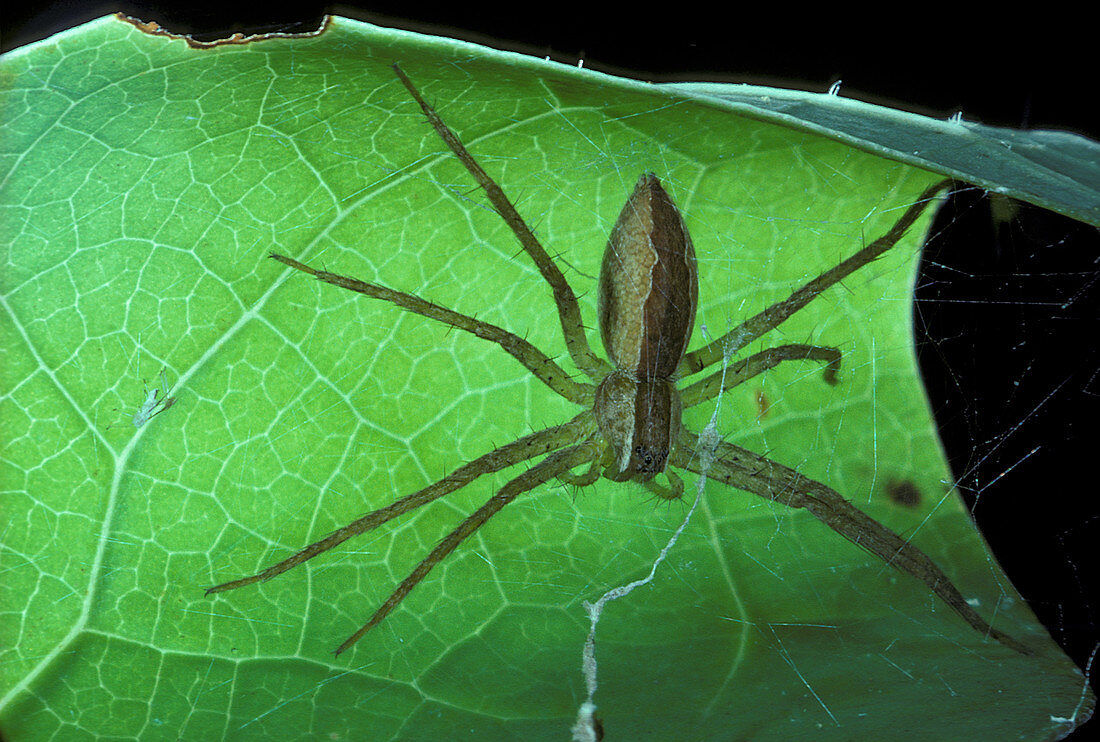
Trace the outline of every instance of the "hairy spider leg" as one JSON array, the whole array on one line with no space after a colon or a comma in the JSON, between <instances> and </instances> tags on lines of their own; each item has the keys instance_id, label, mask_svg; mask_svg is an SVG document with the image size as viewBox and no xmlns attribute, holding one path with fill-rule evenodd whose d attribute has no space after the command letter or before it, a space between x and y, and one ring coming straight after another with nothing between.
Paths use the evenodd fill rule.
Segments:
<instances>
[{"instance_id":1,"label":"hairy spider leg","mask_svg":"<svg viewBox=\"0 0 1100 742\"><path fill-rule=\"evenodd\" d=\"M269 580L339 545L348 539L370 530L399 516L428 504L471 483L483 475L499 471L514 465L577 443L591 435L596 429L595 419L587 409L565 424L544 429L522 437L469 462L438 481L385 507L373 511L308 546L286 559L254 575L207 588L206 595L232 590L252 584Z\"/></svg>"},{"instance_id":2,"label":"hairy spider leg","mask_svg":"<svg viewBox=\"0 0 1100 742\"><path fill-rule=\"evenodd\" d=\"M681 478L677 475L669 467L665 469L664 473L669 483L667 487L660 484L653 480L649 480L641 484L651 493L662 499L670 500L674 500L682 498L684 491L684 484Z\"/></svg>"},{"instance_id":3,"label":"hairy spider leg","mask_svg":"<svg viewBox=\"0 0 1100 742\"><path fill-rule=\"evenodd\" d=\"M590 405L594 391L590 385L574 381L558 364L532 344L520 337L499 327L425 300L417 296L345 276L315 269L292 258L272 253L271 258L302 272L309 274L321 281L391 303L407 311L433 319L495 343L521 363L533 374L554 391L566 399L580 405Z\"/></svg>"},{"instance_id":4,"label":"hairy spider leg","mask_svg":"<svg viewBox=\"0 0 1100 742\"><path fill-rule=\"evenodd\" d=\"M705 470L697 453L699 437L685 430L672 460L673 465L703 475L713 480L793 508L805 509L826 526L849 541L875 555L885 563L921 581L977 631L1022 654L1031 655L1030 649L1012 637L990 626L969 604L950 579L924 552L854 506L833 489L790 468L725 441L718 441L716 454Z\"/></svg>"},{"instance_id":5,"label":"hairy spider leg","mask_svg":"<svg viewBox=\"0 0 1100 742\"><path fill-rule=\"evenodd\" d=\"M422 580L461 543L486 523L489 519L517 497L557 477L562 473L591 459L598 454L598 448L591 438L582 444L559 450L507 483L480 508L464 520L447 536L417 566L364 625L335 650L336 656L346 650L387 617Z\"/></svg>"},{"instance_id":6,"label":"hairy spider leg","mask_svg":"<svg viewBox=\"0 0 1100 742\"><path fill-rule=\"evenodd\" d=\"M493 207L507 224L552 289L567 349L576 366L594 381L599 381L610 372L611 366L607 361L592 352L588 343L578 302L574 293L564 276L500 187L484 170L400 68L394 63L393 68L397 76L418 104L434 129L486 193Z\"/></svg>"},{"instance_id":7,"label":"hairy spider leg","mask_svg":"<svg viewBox=\"0 0 1100 742\"><path fill-rule=\"evenodd\" d=\"M926 188L886 233L831 269L827 270L792 293L789 297L770 306L710 343L686 354L681 361L678 371L681 378L697 373L769 332L805 306L824 291L882 255L896 244L941 190L954 188L954 181L947 179Z\"/></svg>"},{"instance_id":8,"label":"hairy spider leg","mask_svg":"<svg viewBox=\"0 0 1100 742\"><path fill-rule=\"evenodd\" d=\"M725 370L716 372L688 386L681 391L682 402L685 409L713 399L721 393L733 388L777 366L784 361L808 360L826 363L823 373L824 380L831 385L837 385L842 354L837 348L799 344L789 344L766 349L733 363Z\"/></svg>"},{"instance_id":9,"label":"hairy spider leg","mask_svg":"<svg viewBox=\"0 0 1100 742\"><path fill-rule=\"evenodd\" d=\"M600 457L594 457L588 467L583 474L575 474L570 471L566 471L558 476L558 480L565 484L578 488L583 488L591 485L598 481L602 474L602 469Z\"/></svg>"}]
</instances>

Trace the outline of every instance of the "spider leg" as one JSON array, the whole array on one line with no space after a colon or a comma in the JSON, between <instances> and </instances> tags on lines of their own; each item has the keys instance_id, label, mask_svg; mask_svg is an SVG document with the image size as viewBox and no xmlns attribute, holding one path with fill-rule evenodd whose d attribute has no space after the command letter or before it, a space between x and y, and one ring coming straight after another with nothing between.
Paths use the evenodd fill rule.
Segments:
<instances>
[{"instance_id":1,"label":"spider leg","mask_svg":"<svg viewBox=\"0 0 1100 742\"><path fill-rule=\"evenodd\" d=\"M595 457L592 461L588 468L581 474L577 474L567 470L558 475L558 480L567 485L579 488L587 487L595 483L599 478L601 474L599 457Z\"/></svg>"},{"instance_id":2,"label":"spider leg","mask_svg":"<svg viewBox=\"0 0 1100 742\"><path fill-rule=\"evenodd\" d=\"M218 585L207 589L205 595L228 591L273 578L324 552L334 548L348 539L372 529L392 519L423 506L472 482L482 475L502 470L518 463L573 445L591 435L597 429L590 411L584 411L565 424L545 429L522 437L460 467L442 479L385 507L375 510L308 546L286 559L254 575Z\"/></svg>"},{"instance_id":3,"label":"spider leg","mask_svg":"<svg viewBox=\"0 0 1100 742\"><path fill-rule=\"evenodd\" d=\"M292 268L309 274L321 281L392 303L403 309L438 321L495 343L525 366L529 371L554 391L571 402L585 406L591 405L592 391L588 384L576 382L554 361L529 342L501 328L427 301L417 296L345 276L318 270L291 258L272 253L270 257Z\"/></svg>"},{"instance_id":4,"label":"spider leg","mask_svg":"<svg viewBox=\"0 0 1100 742\"><path fill-rule=\"evenodd\" d=\"M1030 649L1012 637L990 626L970 605L945 573L922 551L855 507L834 490L791 469L745 449L721 440L714 458L704 473L708 478L794 508L803 508L832 530L878 557L887 564L920 580L977 631L1022 654L1031 655ZM673 465L702 474L704 468L696 451L698 436L684 430L679 447L670 460Z\"/></svg>"},{"instance_id":5,"label":"spider leg","mask_svg":"<svg viewBox=\"0 0 1100 742\"><path fill-rule=\"evenodd\" d=\"M430 552L376 611L368 621L334 651L337 656L349 648L368 632L384 620L425 577L460 544L482 526L494 515L520 495L597 456L598 450L594 442L590 441L555 452L541 462L507 483L480 508L464 520Z\"/></svg>"},{"instance_id":6,"label":"spider leg","mask_svg":"<svg viewBox=\"0 0 1100 742\"><path fill-rule=\"evenodd\" d=\"M684 485L682 480L670 468L666 468L664 472L669 482L668 486L661 485L655 480L651 480L641 483L649 492L662 499L671 500L679 499L683 496L684 490Z\"/></svg>"},{"instance_id":7,"label":"spider leg","mask_svg":"<svg viewBox=\"0 0 1100 742\"><path fill-rule=\"evenodd\" d=\"M889 231L847 259L823 273L795 291L787 298L770 306L714 341L685 355L681 361L678 371L681 377L696 373L719 360L726 354L734 352L776 327L805 306L817 296L855 271L878 258L897 243L908 229L919 217L941 189L953 187L954 181L943 180L924 190L914 203L907 209Z\"/></svg>"},{"instance_id":8,"label":"spider leg","mask_svg":"<svg viewBox=\"0 0 1100 742\"><path fill-rule=\"evenodd\" d=\"M610 370L609 364L591 351L586 336L578 302L574 293L564 276L497 183L488 175L444 122L433 107L426 101L398 65L394 63L393 68L398 78L418 104L434 129L479 184L485 191L493 207L502 217L552 289L568 351L576 366L593 380L602 379Z\"/></svg>"},{"instance_id":9,"label":"spider leg","mask_svg":"<svg viewBox=\"0 0 1100 742\"><path fill-rule=\"evenodd\" d=\"M841 359L841 353L838 348L798 344L790 344L770 348L738 361L726 369L719 371L684 388L681 393L683 407L687 408L711 400L719 394L740 384L788 360L809 360L827 363L823 373L825 381L831 385L836 385Z\"/></svg>"}]
</instances>

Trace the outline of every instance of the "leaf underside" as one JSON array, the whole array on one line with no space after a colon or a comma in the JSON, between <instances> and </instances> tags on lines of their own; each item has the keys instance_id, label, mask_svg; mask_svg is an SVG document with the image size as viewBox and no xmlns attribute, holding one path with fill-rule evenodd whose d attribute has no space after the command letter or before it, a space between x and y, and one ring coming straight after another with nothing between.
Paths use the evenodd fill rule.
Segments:
<instances>
[{"instance_id":1,"label":"leaf underside","mask_svg":"<svg viewBox=\"0 0 1100 742\"><path fill-rule=\"evenodd\" d=\"M607 232L639 172L657 171L685 214L699 256L700 305L694 345L715 337L876 237L937 176L793 126L735 114L716 102L454 42L334 19L321 35L196 49L110 17L6 56L0 69L6 116L0 217L7 262L2 278L4 424L0 726L13 740L105 736L151 739L442 739L458 728L489 740L564 738L584 691L579 662L588 622L580 603L644 574L687 506L657 503L643 490L605 481L582 491L547 485L512 504L435 571L381 627L338 660L331 654L438 540L510 475L488 478L261 586L206 599L202 588L257 571L365 512L426 485L465 461L576 411L491 344L291 273L265 256L272 251L412 293L512 330L567 363L551 295L502 222L427 125L388 67L397 61L514 201L566 273L594 324L595 280ZM1053 738L1066 727L1050 719L1087 711L1082 678L1051 642L989 554L954 492L916 371L910 315L921 228L900 246L818 300L748 352L789 341L833 345L845 352L840 385L830 388L811 365L782 367L722 396L716 424L725 437L824 481L929 553L995 625L1044 650L1026 659L976 634L927 591L799 513L714 485L653 584L609 606L599 627L600 716L617 739L876 739L905 728L909 739ZM137 428L132 420L153 387L177 401ZM684 415L696 431L715 413L711 403Z\"/></svg>"}]
</instances>

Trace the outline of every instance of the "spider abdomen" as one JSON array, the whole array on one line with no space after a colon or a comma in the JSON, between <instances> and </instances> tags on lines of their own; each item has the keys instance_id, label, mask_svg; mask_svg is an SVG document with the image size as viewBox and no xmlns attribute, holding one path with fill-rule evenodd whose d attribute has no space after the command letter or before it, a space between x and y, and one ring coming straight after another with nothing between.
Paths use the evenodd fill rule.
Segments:
<instances>
[{"instance_id":1,"label":"spider abdomen","mask_svg":"<svg viewBox=\"0 0 1100 742\"><path fill-rule=\"evenodd\" d=\"M693 327L698 295L697 266L691 239L678 209L655 174L647 173L642 175L616 221L604 253L599 279L598 312L602 339L609 358L616 367L642 380L667 379L675 372L688 343Z\"/></svg>"}]
</instances>

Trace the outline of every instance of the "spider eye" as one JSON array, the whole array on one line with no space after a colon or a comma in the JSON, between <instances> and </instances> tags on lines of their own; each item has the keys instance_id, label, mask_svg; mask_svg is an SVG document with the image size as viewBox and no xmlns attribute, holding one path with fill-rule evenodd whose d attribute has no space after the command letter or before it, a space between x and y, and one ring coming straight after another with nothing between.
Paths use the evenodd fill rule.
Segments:
<instances>
[{"instance_id":1,"label":"spider eye","mask_svg":"<svg viewBox=\"0 0 1100 742\"><path fill-rule=\"evenodd\" d=\"M638 473L653 474L659 473L664 470L668 454L667 450L661 450L649 448L642 446L636 446L634 449L634 455L636 463L635 469Z\"/></svg>"}]
</instances>

